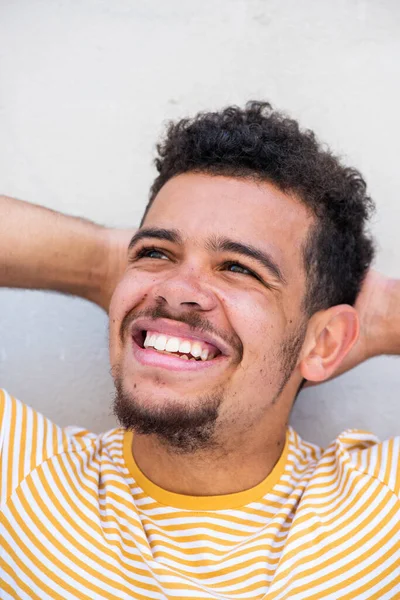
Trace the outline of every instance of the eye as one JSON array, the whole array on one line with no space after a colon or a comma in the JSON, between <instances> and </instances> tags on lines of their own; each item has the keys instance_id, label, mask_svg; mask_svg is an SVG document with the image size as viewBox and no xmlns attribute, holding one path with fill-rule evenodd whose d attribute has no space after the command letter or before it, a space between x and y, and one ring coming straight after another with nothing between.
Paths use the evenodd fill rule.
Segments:
<instances>
[{"instance_id":1,"label":"eye","mask_svg":"<svg viewBox=\"0 0 400 600\"><path fill-rule=\"evenodd\" d=\"M168 258L164 252L154 247L144 247L137 252L135 256L135 259L145 258L158 259L167 259L168 261Z\"/></svg>"},{"instance_id":2,"label":"eye","mask_svg":"<svg viewBox=\"0 0 400 600\"><path fill-rule=\"evenodd\" d=\"M254 277L254 278L259 279L259 277L252 271L246 267L237 262L228 262L226 263L225 263L224 267L231 272L236 273L247 275Z\"/></svg>"}]
</instances>

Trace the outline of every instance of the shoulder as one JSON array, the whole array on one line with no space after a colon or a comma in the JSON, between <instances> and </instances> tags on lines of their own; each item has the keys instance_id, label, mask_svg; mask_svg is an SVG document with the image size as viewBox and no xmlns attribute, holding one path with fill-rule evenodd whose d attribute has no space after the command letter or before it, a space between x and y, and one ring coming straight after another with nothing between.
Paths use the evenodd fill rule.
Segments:
<instances>
[{"instance_id":1,"label":"shoulder","mask_svg":"<svg viewBox=\"0 0 400 600\"><path fill-rule=\"evenodd\" d=\"M357 429L348 429L341 433L330 445L325 452L332 451L346 463L358 472L363 474L382 483L387 487L399 498L400 496L400 437L398 436L382 441L374 434L370 432Z\"/></svg>"},{"instance_id":2,"label":"shoulder","mask_svg":"<svg viewBox=\"0 0 400 600\"><path fill-rule=\"evenodd\" d=\"M400 436L395 437L382 441L374 434L368 431L356 429L348 429L339 434L325 449L314 444L306 441L290 427L289 431L290 441L290 450L289 454L291 471L299 472L302 478L309 478L308 487L314 488L323 485L332 484L331 478L337 481L350 483L354 477L370 481L385 487L387 491L400 498Z\"/></svg>"},{"instance_id":3,"label":"shoulder","mask_svg":"<svg viewBox=\"0 0 400 600\"><path fill-rule=\"evenodd\" d=\"M103 446L114 438L110 433L99 435L78 427L60 427L55 424L31 407L19 401L4 390L0 390L0 499L3 503L26 477L41 465L50 459L62 454L84 453L89 460L95 460L101 454Z\"/></svg>"}]
</instances>

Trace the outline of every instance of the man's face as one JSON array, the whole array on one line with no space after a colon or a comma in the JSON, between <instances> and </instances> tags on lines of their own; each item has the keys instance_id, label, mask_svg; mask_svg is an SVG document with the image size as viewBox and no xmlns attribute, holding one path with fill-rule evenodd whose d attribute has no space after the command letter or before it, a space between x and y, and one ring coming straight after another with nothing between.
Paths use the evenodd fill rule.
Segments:
<instances>
[{"instance_id":1,"label":"man's face","mask_svg":"<svg viewBox=\"0 0 400 600\"><path fill-rule=\"evenodd\" d=\"M135 428L142 433L157 433L173 444L194 448L236 428L248 429L261 422L276 403L294 369L304 336L306 323L301 307L306 285L301 249L312 221L305 207L296 199L281 192L270 183L256 183L248 180L191 173L180 175L167 182L157 195L129 251L129 265L114 294L110 309L110 357L118 391L117 414L125 426ZM185 443L184 428L188 435Z\"/></svg>"}]
</instances>

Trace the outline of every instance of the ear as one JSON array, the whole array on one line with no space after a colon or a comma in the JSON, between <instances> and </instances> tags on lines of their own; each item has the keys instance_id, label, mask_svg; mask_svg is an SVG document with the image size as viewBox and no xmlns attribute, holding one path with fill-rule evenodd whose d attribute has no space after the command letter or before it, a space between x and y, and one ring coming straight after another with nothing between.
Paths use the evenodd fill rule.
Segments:
<instances>
[{"instance_id":1,"label":"ear","mask_svg":"<svg viewBox=\"0 0 400 600\"><path fill-rule=\"evenodd\" d=\"M306 337L302 350L302 356L299 367L303 378L310 381L320 382L328 379L332 376L358 339L359 331L359 322L356 310L351 305L338 305L315 314L310 320Z\"/></svg>"}]
</instances>

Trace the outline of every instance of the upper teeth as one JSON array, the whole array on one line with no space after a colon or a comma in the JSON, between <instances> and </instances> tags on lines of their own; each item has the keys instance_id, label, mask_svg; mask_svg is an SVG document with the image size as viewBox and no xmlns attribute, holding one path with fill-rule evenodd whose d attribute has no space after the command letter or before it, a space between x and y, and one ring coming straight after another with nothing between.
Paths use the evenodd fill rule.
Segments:
<instances>
[{"instance_id":1,"label":"upper teeth","mask_svg":"<svg viewBox=\"0 0 400 600\"><path fill-rule=\"evenodd\" d=\"M196 358L200 357L202 361L209 360L214 357L217 351L209 350L201 341L189 340L176 337L168 336L164 334L147 331L144 343L144 348L152 347L159 351L178 352L191 355Z\"/></svg>"}]
</instances>

